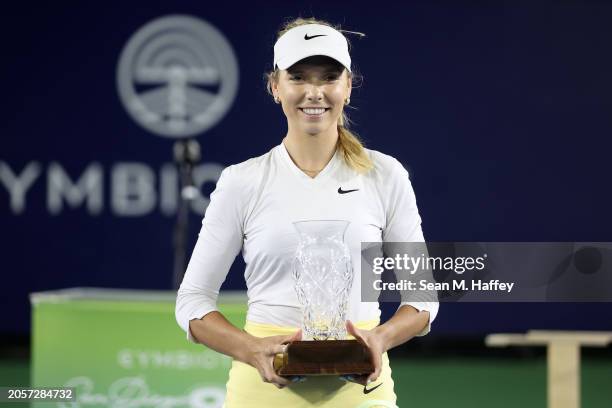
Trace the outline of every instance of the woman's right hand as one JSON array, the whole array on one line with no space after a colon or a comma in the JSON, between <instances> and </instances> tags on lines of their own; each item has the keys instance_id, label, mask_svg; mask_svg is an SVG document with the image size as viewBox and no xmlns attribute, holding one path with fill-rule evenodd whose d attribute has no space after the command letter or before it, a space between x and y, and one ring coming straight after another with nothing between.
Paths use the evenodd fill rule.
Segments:
<instances>
[{"instance_id":1,"label":"woman's right hand","mask_svg":"<svg viewBox=\"0 0 612 408\"><path fill-rule=\"evenodd\" d=\"M290 379L277 375L273 367L273 359L276 354L284 353L289 342L301 340L302 333L299 329L296 333L289 335L272 336L260 338L253 336L247 346L248 354L246 362L258 370L261 377L264 382L274 384L277 388L281 389L293 382Z\"/></svg>"}]
</instances>

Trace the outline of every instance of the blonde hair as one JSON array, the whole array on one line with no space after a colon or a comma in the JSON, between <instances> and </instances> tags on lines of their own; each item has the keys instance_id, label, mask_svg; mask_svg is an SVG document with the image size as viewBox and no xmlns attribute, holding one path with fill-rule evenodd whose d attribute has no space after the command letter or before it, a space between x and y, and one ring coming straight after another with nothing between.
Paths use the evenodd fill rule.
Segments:
<instances>
[{"instance_id":1,"label":"blonde hair","mask_svg":"<svg viewBox=\"0 0 612 408\"><path fill-rule=\"evenodd\" d=\"M360 139L357 135L348 128L351 122L345 111L343 110L338 122L338 148L346 164L354 170L360 173L366 173L374 167L372 160L368 156ZM319 24L329 26L341 32L351 33L364 36L364 34L350 31L342 30L340 26L335 26L326 21L315 19L314 17L308 18L300 18L302 17L286 22L277 34L277 38L279 38L290 29L303 25L310 24ZM273 71L266 73L265 78L267 81L266 87L269 94L273 96L272 88L272 84L277 82L279 78L279 70L273 66ZM361 80L361 76L357 73L353 73L346 71L351 79Z\"/></svg>"}]
</instances>

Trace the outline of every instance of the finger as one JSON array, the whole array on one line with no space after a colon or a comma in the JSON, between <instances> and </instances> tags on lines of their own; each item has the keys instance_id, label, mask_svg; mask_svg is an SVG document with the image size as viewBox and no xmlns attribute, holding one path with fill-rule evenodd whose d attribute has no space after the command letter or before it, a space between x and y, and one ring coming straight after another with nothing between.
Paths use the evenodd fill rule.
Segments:
<instances>
[{"instance_id":1,"label":"finger","mask_svg":"<svg viewBox=\"0 0 612 408\"><path fill-rule=\"evenodd\" d=\"M262 373L261 375L265 383L266 382L271 383L280 388L282 388L278 386L285 386L291 383L289 380L276 374L271 364L266 364L261 368Z\"/></svg>"},{"instance_id":2,"label":"finger","mask_svg":"<svg viewBox=\"0 0 612 408\"><path fill-rule=\"evenodd\" d=\"M348 333L350 334L357 340L362 344L368 347L369 349L369 345L368 342L364 333L365 332L360 329L359 329L349 320L348 320L346 325Z\"/></svg>"},{"instance_id":3,"label":"finger","mask_svg":"<svg viewBox=\"0 0 612 408\"><path fill-rule=\"evenodd\" d=\"M274 344L285 344L290 342L295 341L301 340L302 336L302 330L300 329L294 333L287 335L281 335L271 336L267 337L268 341Z\"/></svg>"},{"instance_id":4,"label":"finger","mask_svg":"<svg viewBox=\"0 0 612 408\"><path fill-rule=\"evenodd\" d=\"M268 373L268 379L274 384L282 387L278 387L281 388L290 384L291 384L291 380L283 377L279 376L272 371L269 375Z\"/></svg>"},{"instance_id":5,"label":"finger","mask_svg":"<svg viewBox=\"0 0 612 408\"><path fill-rule=\"evenodd\" d=\"M382 367L382 359L380 354L376 353L372 353L372 362L374 366L374 372L369 375L367 381L368 383L376 381L380 375Z\"/></svg>"},{"instance_id":6,"label":"finger","mask_svg":"<svg viewBox=\"0 0 612 408\"><path fill-rule=\"evenodd\" d=\"M363 343L363 337L361 333L360 329L356 328L352 322L353 321L347 320L346 322L346 326L348 333L357 339L362 341Z\"/></svg>"},{"instance_id":7,"label":"finger","mask_svg":"<svg viewBox=\"0 0 612 408\"><path fill-rule=\"evenodd\" d=\"M302 338L302 331L300 328L299 330L292 334L285 337L283 343L287 343L295 341L300 341Z\"/></svg>"},{"instance_id":8,"label":"finger","mask_svg":"<svg viewBox=\"0 0 612 408\"><path fill-rule=\"evenodd\" d=\"M277 345L272 345L269 350L268 355L272 355L281 354L285 353L287 349L287 345L285 344L275 344Z\"/></svg>"}]
</instances>

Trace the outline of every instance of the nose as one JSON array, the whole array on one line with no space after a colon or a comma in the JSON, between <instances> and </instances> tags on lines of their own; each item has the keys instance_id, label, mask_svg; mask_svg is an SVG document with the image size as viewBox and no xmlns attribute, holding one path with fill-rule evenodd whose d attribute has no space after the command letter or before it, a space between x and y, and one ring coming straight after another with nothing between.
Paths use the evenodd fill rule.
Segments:
<instances>
[{"instance_id":1,"label":"nose","mask_svg":"<svg viewBox=\"0 0 612 408\"><path fill-rule=\"evenodd\" d=\"M321 101L323 98L323 92L321 88L315 84L309 84L306 89L306 98L310 101Z\"/></svg>"}]
</instances>

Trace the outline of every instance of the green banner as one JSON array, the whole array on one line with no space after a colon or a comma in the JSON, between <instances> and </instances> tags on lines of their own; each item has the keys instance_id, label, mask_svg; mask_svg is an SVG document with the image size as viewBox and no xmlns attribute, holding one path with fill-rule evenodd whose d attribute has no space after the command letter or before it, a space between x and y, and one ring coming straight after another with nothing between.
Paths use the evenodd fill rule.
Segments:
<instances>
[{"instance_id":1,"label":"green banner","mask_svg":"<svg viewBox=\"0 0 612 408\"><path fill-rule=\"evenodd\" d=\"M231 359L206 347L188 342L183 331L179 328L174 315L176 292L119 290L78 288L49 292L33 293L30 297L32 305L32 387L75 387L77 402L36 402L32 407L187 407L218 408L222 407ZM245 293L225 292L220 295L218 305L221 312L237 327L244 327L247 305Z\"/></svg>"}]
</instances>

